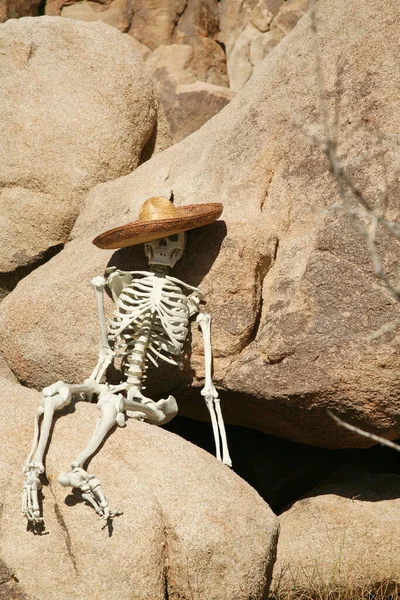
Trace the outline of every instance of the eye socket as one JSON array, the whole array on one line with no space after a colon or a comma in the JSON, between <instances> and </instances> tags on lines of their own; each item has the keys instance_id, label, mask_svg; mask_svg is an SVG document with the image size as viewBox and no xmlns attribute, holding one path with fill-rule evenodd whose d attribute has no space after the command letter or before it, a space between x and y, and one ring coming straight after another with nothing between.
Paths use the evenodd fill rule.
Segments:
<instances>
[{"instance_id":1,"label":"eye socket","mask_svg":"<svg viewBox=\"0 0 400 600\"><path fill-rule=\"evenodd\" d=\"M174 234L170 236L168 236L168 239L173 242L178 241L178 234Z\"/></svg>"}]
</instances>

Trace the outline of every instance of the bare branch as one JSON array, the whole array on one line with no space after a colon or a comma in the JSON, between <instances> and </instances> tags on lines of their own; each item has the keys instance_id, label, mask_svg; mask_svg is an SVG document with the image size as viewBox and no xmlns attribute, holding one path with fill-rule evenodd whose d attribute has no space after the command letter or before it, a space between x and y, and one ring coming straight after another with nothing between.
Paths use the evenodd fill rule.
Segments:
<instances>
[{"instance_id":1,"label":"bare branch","mask_svg":"<svg viewBox=\"0 0 400 600\"><path fill-rule=\"evenodd\" d=\"M335 415L331 411L327 411L330 417L335 420L336 423L342 427L357 434L372 440L380 444L388 447L400 453L400 445L397 444L374 434L369 433L346 422L342 420Z\"/></svg>"}]
</instances>

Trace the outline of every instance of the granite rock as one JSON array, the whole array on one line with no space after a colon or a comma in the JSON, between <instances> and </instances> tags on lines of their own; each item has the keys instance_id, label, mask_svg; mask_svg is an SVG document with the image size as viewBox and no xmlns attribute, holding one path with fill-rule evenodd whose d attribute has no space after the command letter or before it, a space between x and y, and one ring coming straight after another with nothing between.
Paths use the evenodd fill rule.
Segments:
<instances>
[{"instance_id":1,"label":"granite rock","mask_svg":"<svg viewBox=\"0 0 400 600\"><path fill-rule=\"evenodd\" d=\"M20 513L21 466L30 447L33 433L33 417L40 399L39 393L2 380L0 399L5 417L0 424L1 470L1 559L19 583L19 590L29 598L63 600L87 598L88 594L100 600L165 600L169 598L185 598L219 600L263 600L268 592L277 541L277 518L253 489L210 455L175 435L156 427L130 419L125 428L114 430L89 465L89 471L97 474L112 506L119 506L123 513L108 527L78 495L70 494L56 482L59 473L69 468L68 463L86 444L94 429L98 413L95 405L81 402L57 418L46 460L48 482L43 488L43 503L45 530L42 535L33 535ZM10 431L18 431L18 436L10 436Z\"/></svg>"}]
</instances>

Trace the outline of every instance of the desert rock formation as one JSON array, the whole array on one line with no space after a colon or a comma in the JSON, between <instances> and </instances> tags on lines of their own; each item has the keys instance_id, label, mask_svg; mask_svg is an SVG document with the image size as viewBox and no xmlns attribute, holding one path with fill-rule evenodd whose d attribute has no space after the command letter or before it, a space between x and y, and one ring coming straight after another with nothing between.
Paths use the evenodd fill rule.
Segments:
<instances>
[{"instance_id":1,"label":"desert rock formation","mask_svg":"<svg viewBox=\"0 0 400 600\"><path fill-rule=\"evenodd\" d=\"M55 479L90 438L98 412L94 404L79 402L58 416L47 456L48 481L43 490L47 535L32 535L20 515L21 468L31 443L40 388L55 381L83 382L97 361L99 334L95 299L89 281L112 264L126 270L147 268L142 246L113 252L94 248L92 239L104 230L135 220L142 202L150 196L171 194L176 205L220 201L225 207L220 221L189 233L186 252L172 274L203 290L213 320L214 374L226 423L247 426L246 434L231 435L232 454L251 464L251 481L280 514L281 535L274 573L274 597L287 598L294 588L308 596L347 590L394 590L399 571L398 468L380 473L368 450L344 450L374 443L338 427L328 415L329 410L354 424L394 440L400 436L398 335L393 329L371 341L370 334L399 318L399 306L374 274L366 242L337 205L341 199L325 155L312 141L325 135L310 19L302 0L274 0L141 2L135 11L128 0L99 2L48 0L45 10L57 17L10 19L10 3L2 5L0 36L0 155L0 289L9 295L0 303L1 501L0 597L65 600L83 598L152 600L170 598L261 600L267 595L276 546L277 521L257 493L216 460L173 434L128 418L127 428L114 430L87 469L100 477L111 505L125 512L104 530L91 509L59 486ZM399 223L397 152L399 114L398 29L400 10L397 0L319 0L317 12L317 32L328 113L344 168L368 201ZM182 414L201 420L208 416L200 391L204 383L204 353L200 332L193 323L180 370L165 365L150 370L146 395L156 399L172 392ZM396 282L400 255L392 237L377 229L377 245L385 273ZM14 8L36 15L45 5L15 3ZM352 456L357 465L325 477ZM167 118L176 144L169 147ZM114 309L110 298L106 297L107 315ZM164 114L151 76L158 84ZM187 428L202 429L197 420ZM119 382L116 369L108 375Z\"/></svg>"},{"instance_id":2,"label":"desert rock formation","mask_svg":"<svg viewBox=\"0 0 400 600\"><path fill-rule=\"evenodd\" d=\"M156 81L161 93L161 99L171 129L174 144L202 126L209 119L220 111L245 84L251 76L254 69L286 34L290 32L308 8L307 0L184 0L142 0L138 3L131 0L47 0L43 2L20 0L16 2L4 0L0 8L0 22L24 16L35 16L43 14L87 22L101 22L113 27L126 34L135 49L149 65L149 69ZM191 81L177 81L176 77L168 77L163 68L168 63L167 72L176 74L176 55L179 50L169 51L170 46L185 46L190 48L190 59L186 67L186 73L191 75ZM196 90L182 90L176 88L185 83L196 83ZM193 110L194 103L199 110ZM181 49L184 55L188 50Z\"/></svg>"},{"instance_id":3,"label":"desert rock formation","mask_svg":"<svg viewBox=\"0 0 400 600\"><path fill-rule=\"evenodd\" d=\"M342 214L326 212L339 198L322 152L310 144L299 124L321 129L309 18L307 14L266 60L245 87L225 109L193 135L145 163L132 174L92 188L73 229L74 240L60 254L25 278L0 307L0 339L4 356L19 379L37 388L58 379L81 381L93 368L97 350L97 329L94 297L91 301L89 281L110 263L125 268L145 268L141 248L112 253L91 248L91 239L104 230L136 219L140 205L148 197L166 193L172 188L177 205L220 200L224 205L223 222L190 234L187 253L175 271L176 276L202 288L207 298L207 310L214 316L215 377L223 399L224 414L228 422L244 425L296 441L331 448L368 445L368 441L339 428L327 414L328 408L357 425L395 440L400 434L398 414L399 361L395 336L382 336L371 343L367 335L398 316L398 309L374 276L365 243ZM372 151L359 160L362 149L374 148L376 129L394 134L398 107L395 101L398 75L391 58L397 50L396 22L400 9L396 1L385 3L385 11L357 0L350 5L327 0L319 4L318 28L330 111L340 101L340 151L358 186L373 196L393 173L392 151L385 153L378 168ZM192 355L182 371L167 370L155 378L154 395L179 390L178 399L183 413L201 419L206 415L198 390L187 387L202 385L203 357L198 332L193 327ZM383 235L379 241L386 268L392 274L398 261L398 249ZM389 196L389 209L394 217L399 213L394 196ZM341 80L337 82L337 64L342 65ZM365 54L369 57L369 76L365 70ZM26 295L33 299L27 313Z\"/></svg>"}]
</instances>

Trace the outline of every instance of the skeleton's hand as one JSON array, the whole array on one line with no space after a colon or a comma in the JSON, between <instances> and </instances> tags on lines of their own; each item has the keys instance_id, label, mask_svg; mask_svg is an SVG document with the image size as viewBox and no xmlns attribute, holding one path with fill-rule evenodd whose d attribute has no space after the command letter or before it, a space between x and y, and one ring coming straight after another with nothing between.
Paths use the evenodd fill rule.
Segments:
<instances>
[{"instance_id":1,"label":"skeleton's hand","mask_svg":"<svg viewBox=\"0 0 400 600\"><path fill-rule=\"evenodd\" d=\"M38 492L43 488L38 475L44 470L40 466L31 464L24 468L25 479L22 491L22 514L27 517L28 521L35 523L43 522L43 517L41 516L38 498Z\"/></svg>"},{"instance_id":2,"label":"skeleton's hand","mask_svg":"<svg viewBox=\"0 0 400 600\"><path fill-rule=\"evenodd\" d=\"M90 379L85 380L86 385L90 383L90 382L99 383L103 375L110 364L112 364L116 354L110 347L100 344L99 355L98 361L94 369L89 378ZM95 391L92 393L100 393Z\"/></svg>"},{"instance_id":3,"label":"skeleton's hand","mask_svg":"<svg viewBox=\"0 0 400 600\"><path fill-rule=\"evenodd\" d=\"M101 345L99 351L99 357L98 361L99 371L97 372L97 376L93 377L93 372L90 380L94 380L99 382L102 376L110 364L112 364L116 355L116 353L109 346L105 346ZM94 393L99 393L98 391Z\"/></svg>"}]
</instances>

